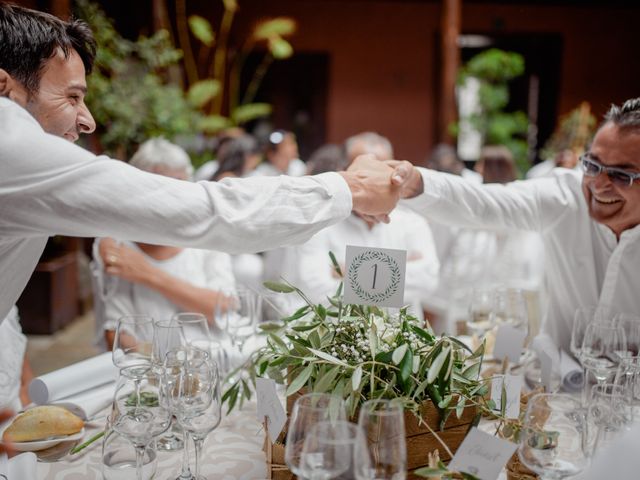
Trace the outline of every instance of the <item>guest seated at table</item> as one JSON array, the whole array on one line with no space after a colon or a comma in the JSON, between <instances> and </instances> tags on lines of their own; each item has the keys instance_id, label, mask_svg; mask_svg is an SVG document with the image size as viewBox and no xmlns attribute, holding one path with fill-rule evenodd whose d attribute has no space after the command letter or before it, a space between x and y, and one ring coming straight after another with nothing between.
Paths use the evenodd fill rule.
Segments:
<instances>
[{"instance_id":1,"label":"guest seated at table","mask_svg":"<svg viewBox=\"0 0 640 480\"><path fill-rule=\"evenodd\" d=\"M259 164L253 175L262 176L276 176L280 175L301 176L305 175L306 167L304 163L299 157L298 145L294 133L286 130L276 130L269 135L267 145L265 151L265 160Z\"/></svg>"},{"instance_id":2,"label":"guest seated at table","mask_svg":"<svg viewBox=\"0 0 640 480\"><path fill-rule=\"evenodd\" d=\"M511 228L541 232L545 248L545 272L549 301L542 329L562 350L569 351L573 319L577 308L586 305L598 305L604 315L640 312L640 297L636 289L640 280L637 266L640 262L640 153L640 97L625 102L622 106L612 106L598 130L590 148L581 158L583 174L567 169L556 169L550 177L499 185L474 185L455 176L413 167L409 162L389 163L399 169L407 169L410 179L403 189L403 197L412 199L404 203L416 211L441 222L475 228Z\"/></svg>"},{"instance_id":3,"label":"guest seated at table","mask_svg":"<svg viewBox=\"0 0 640 480\"><path fill-rule=\"evenodd\" d=\"M260 149L257 140L249 134L245 134L236 138L229 139L222 144L218 150L218 158L219 166L210 180L217 181L225 178L244 177L253 172L261 160Z\"/></svg>"},{"instance_id":4,"label":"guest seated at table","mask_svg":"<svg viewBox=\"0 0 640 480\"><path fill-rule=\"evenodd\" d=\"M123 315L138 314L149 314L155 319L169 319L176 313L184 311L203 313L213 322L214 312L226 309L227 299L225 293L235 288L230 257L227 253L205 250L162 246L103 238L96 241L94 248L94 261L99 267L97 271L99 290L96 294L103 297L104 307L104 331L107 347L111 347L117 319ZM161 138L146 141L131 159L130 164L142 170L184 180L189 179L192 171L190 160L186 152L179 147Z\"/></svg>"}]
</instances>

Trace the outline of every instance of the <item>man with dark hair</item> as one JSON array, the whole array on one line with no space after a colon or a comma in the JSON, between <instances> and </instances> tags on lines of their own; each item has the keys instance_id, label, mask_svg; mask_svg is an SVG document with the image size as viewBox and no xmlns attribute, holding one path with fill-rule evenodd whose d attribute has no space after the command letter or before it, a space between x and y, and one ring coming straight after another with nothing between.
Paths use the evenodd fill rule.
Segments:
<instances>
[{"instance_id":1,"label":"man with dark hair","mask_svg":"<svg viewBox=\"0 0 640 480\"><path fill-rule=\"evenodd\" d=\"M287 177L273 178L229 179L219 183L204 182L195 184L150 174L104 157L98 157L72 144L81 134L94 131L95 123L84 102L86 87L85 75L91 68L95 45L90 29L81 21L65 22L45 13L0 3L0 227L0 319L4 318L24 287L50 234L78 236L113 236L134 241L215 249L230 252L257 251L303 241L319 230L348 216L352 210L384 217L396 205L399 187L391 183L393 169L370 158L362 156L351 171L295 179Z\"/></svg>"},{"instance_id":2,"label":"man with dark hair","mask_svg":"<svg viewBox=\"0 0 640 480\"><path fill-rule=\"evenodd\" d=\"M489 185L477 186L454 176L412 167L406 162L395 168L406 169L409 179L403 190L403 197L412 198L405 203L426 216L445 223L482 228L510 228L541 231L546 253L545 272L549 294L549 304L542 330L560 347L568 352L574 315L579 306L597 305L609 319L618 313L640 313L640 297L637 292L640 281L640 176L640 98L626 101L621 107L613 105L596 134L590 149L580 159L584 176L575 171L561 169L549 177L503 185Z\"/></svg>"}]
</instances>

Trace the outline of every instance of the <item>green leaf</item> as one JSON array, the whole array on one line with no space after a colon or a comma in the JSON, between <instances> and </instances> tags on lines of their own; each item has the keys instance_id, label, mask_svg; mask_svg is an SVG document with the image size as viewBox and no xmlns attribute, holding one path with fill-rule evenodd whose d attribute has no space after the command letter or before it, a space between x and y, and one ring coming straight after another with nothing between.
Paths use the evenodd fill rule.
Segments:
<instances>
[{"instance_id":1,"label":"green leaf","mask_svg":"<svg viewBox=\"0 0 640 480\"><path fill-rule=\"evenodd\" d=\"M272 112L272 105L265 103L253 103L251 104L246 104L239 106L233 110L232 115L233 120L239 125L255 120L259 118L269 116Z\"/></svg>"},{"instance_id":2,"label":"green leaf","mask_svg":"<svg viewBox=\"0 0 640 480\"><path fill-rule=\"evenodd\" d=\"M293 48L290 43L286 40L280 37L270 38L268 44L270 52L275 59L285 59L291 57L293 54Z\"/></svg>"},{"instance_id":3,"label":"green leaf","mask_svg":"<svg viewBox=\"0 0 640 480\"><path fill-rule=\"evenodd\" d=\"M355 370L353 373L351 380L352 384L352 390L354 391L358 391L362 379L363 371L362 366L359 365Z\"/></svg>"},{"instance_id":4,"label":"green leaf","mask_svg":"<svg viewBox=\"0 0 640 480\"><path fill-rule=\"evenodd\" d=\"M454 337L447 337L449 340L461 347L468 352L473 354L473 351L464 343L458 339Z\"/></svg>"},{"instance_id":5,"label":"green leaf","mask_svg":"<svg viewBox=\"0 0 640 480\"><path fill-rule=\"evenodd\" d=\"M407 348L406 353L399 366L400 370L400 377L404 383L409 379L411 374L413 366L413 354L411 350Z\"/></svg>"},{"instance_id":6,"label":"green leaf","mask_svg":"<svg viewBox=\"0 0 640 480\"><path fill-rule=\"evenodd\" d=\"M456 416L459 420L462 417L466 403L466 398L462 396L460 396L456 405Z\"/></svg>"},{"instance_id":7,"label":"green leaf","mask_svg":"<svg viewBox=\"0 0 640 480\"><path fill-rule=\"evenodd\" d=\"M227 118L223 116L217 115L209 115L198 119L198 128L207 133L216 133L227 128L231 125L231 121Z\"/></svg>"},{"instance_id":8,"label":"green leaf","mask_svg":"<svg viewBox=\"0 0 640 480\"><path fill-rule=\"evenodd\" d=\"M205 45L210 48L214 43L215 37L212 27L209 21L201 16L195 15L191 15L188 19L189 27L193 35Z\"/></svg>"},{"instance_id":9,"label":"green leaf","mask_svg":"<svg viewBox=\"0 0 640 480\"><path fill-rule=\"evenodd\" d=\"M415 325L411 325L411 330L424 340L427 344L431 344L434 340L434 336L425 330Z\"/></svg>"},{"instance_id":10,"label":"green leaf","mask_svg":"<svg viewBox=\"0 0 640 480\"><path fill-rule=\"evenodd\" d=\"M333 252L329 251L328 253L332 264L334 269L339 276L339 277L343 277L343 273L342 272L339 264Z\"/></svg>"},{"instance_id":11,"label":"green leaf","mask_svg":"<svg viewBox=\"0 0 640 480\"><path fill-rule=\"evenodd\" d=\"M314 365L310 364L304 369L302 371L291 383L288 387L286 392L286 396L289 396L301 389L306 383L313 371Z\"/></svg>"},{"instance_id":12,"label":"green leaf","mask_svg":"<svg viewBox=\"0 0 640 480\"><path fill-rule=\"evenodd\" d=\"M427 478L437 476L441 476L449 471L445 468L429 467L423 467L414 471L413 473L418 476Z\"/></svg>"},{"instance_id":13,"label":"green leaf","mask_svg":"<svg viewBox=\"0 0 640 480\"><path fill-rule=\"evenodd\" d=\"M290 316L282 319L284 322L288 322L299 319L306 315L310 308L309 304L299 308L296 312Z\"/></svg>"},{"instance_id":14,"label":"green leaf","mask_svg":"<svg viewBox=\"0 0 640 480\"><path fill-rule=\"evenodd\" d=\"M268 334L268 338L279 352L284 354L288 354L289 350L288 346L286 344L282 339L277 336L273 334Z\"/></svg>"},{"instance_id":15,"label":"green leaf","mask_svg":"<svg viewBox=\"0 0 640 480\"><path fill-rule=\"evenodd\" d=\"M399 365L405 356L406 351L407 352L408 348L408 344L405 343L396 348L393 352L392 356L392 360L394 364Z\"/></svg>"},{"instance_id":16,"label":"green leaf","mask_svg":"<svg viewBox=\"0 0 640 480\"><path fill-rule=\"evenodd\" d=\"M276 282L270 281L266 281L262 283L266 288L275 292L282 293L291 293L296 291L296 289L287 284Z\"/></svg>"},{"instance_id":17,"label":"green leaf","mask_svg":"<svg viewBox=\"0 0 640 480\"><path fill-rule=\"evenodd\" d=\"M438 408L443 409L447 408L453 398L453 396L451 395L447 395L439 402L438 407Z\"/></svg>"},{"instance_id":18,"label":"green leaf","mask_svg":"<svg viewBox=\"0 0 640 480\"><path fill-rule=\"evenodd\" d=\"M336 377L340 372L341 366L333 366L330 370L323 375L319 379L314 386L313 391L319 393L324 393L330 389Z\"/></svg>"},{"instance_id":19,"label":"green leaf","mask_svg":"<svg viewBox=\"0 0 640 480\"><path fill-rule=\"evenodd\" d=\"M433 383L437 377L445 361L449 357L450 348L446 346L440 353L431 364L429 367L427 377L428 383Z\"/></svg>"},{"instance_id":20,"label":"green leaf","mask_svg":"<svg viewBox=\"0 0 640 480\"><path fill-rule=\"evenodd\" d=\"M314 349L310 349L310 351L318 357L333 364L338 365L345 367L348 367L348 364L347 364L341 360L325 352L318 350Z\"/></svg>"},{"instance_id":21,"label":"green leaf","mask_svg":"<svg viewBox=\"0 0 640 480\"><path fill-rule=\"evenodd\" d=\"M208 79L206 80L202 80L195 83L190 87L187 93L187 99L192 105L198 108L202 107L221 92L221 85L220 81L213 79Z\"/></svg>"},{"instance_id":22,"label":"green leaf","mask_svg":"<svg viewBox=\"0 0 640 480\"><path fill-rule=\"evenodd\" d=\"M504 381L504 377L502 378L501 399L500 412L503 417L505 416L506 412L507 399L507 395L506 386Z\"/></svg>"},{"instance_id":23,"label":"green leaf","mask_svg":"<svg viewBox=\"0 0 640 480\"><path fill-rule=\"evenodd\" d=\"M321 340L317 330L315 330L309 334L308 339L309 343L311 344L310 347L317 349L321 348Z\"/></svg>"},{"instance_id":24,"label":"green leaf","mask_svg":"<svg viewBox=\"0 0 640 480\"><path fill-rule=\"evenodd\" d=\"M312 323L314 324L304 325L300 325L291 327L292 330L298 332L303 332L315 329L322 323Z\"/></svg>"},{"instance_id":25,"label":"green leaf","mask_svg":"<svg viewBox=\"0 0 640 480\"><path fill-rule=\"evenodd\" d=\"M463 369L462 375L466 378L473 381L477 380L479 378L480 372L481 362L477 362L467 367L464 371Z\"/></svg>"},{"instance_id":26,"label":"green leaf","mask_svg":"<svg viewBox=\"0 0 640 480\"><path fill-rule=\"evenodd\" d=\"M286 36L294 33L296 28L296 23L292 18L284 17L278 17L276 18L262 22L256 26L256 28L253 33L254 38L258 40L266 40L276 36Z\"/></svg>"},{"instance_id":27,"label":"green leaf","mask_svg":"<svg viewBox=\"0 0 640 480\"><path fill-rule=\"evenodd\" d=\"M263 322L265 323L260 323L258 326L259 329L265 332L274 332L280 330L284 326L280 323L276 322Z\"/></svg>"}]
</instances>

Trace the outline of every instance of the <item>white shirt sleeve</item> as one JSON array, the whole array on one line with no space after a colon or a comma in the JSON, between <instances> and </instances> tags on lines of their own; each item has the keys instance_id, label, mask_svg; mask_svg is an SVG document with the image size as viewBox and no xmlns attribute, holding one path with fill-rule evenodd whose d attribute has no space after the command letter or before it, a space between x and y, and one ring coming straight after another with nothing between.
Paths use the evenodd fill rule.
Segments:
<instances>
[{"instance_id":1,"label":"white shirt sleeve","mask_svg":"<svg viewBox=\"0 0 640 480\"><path fill-rule=\"evenodd\" d=\"M105 157L99 157L61 138L46 134L37 123L24 109L5 99L0 106L0 238L27 238L59 234L73 236L109 236L144 242L214 249L230 252L248 252L303 242L319 230L348 216L352 207L350 190L340 174L329 173L311 177L293 178L284 176L272 178L229 179L219 183L206 182L192 183L143 172L128 165Z\"/></svg>"},{"instance_id":2,"label":"white shirt sleeve","mask_svg":"<svg viewBox=\"0 0 640 480\"><path fill-rule=\"evenodd\" d=\"M526 230L544 230L556 224L562 217L578 209L575 192L566 185L565 176L577 174L568 170L564 173L552 177L526 181L517 181L507 184L491 184L477 185L454 175L418 168L423 178L424 186L424 194L402 202L415 211L444 224L471 228L494 229L512 228Z\"/></svg>"}]
</instances>

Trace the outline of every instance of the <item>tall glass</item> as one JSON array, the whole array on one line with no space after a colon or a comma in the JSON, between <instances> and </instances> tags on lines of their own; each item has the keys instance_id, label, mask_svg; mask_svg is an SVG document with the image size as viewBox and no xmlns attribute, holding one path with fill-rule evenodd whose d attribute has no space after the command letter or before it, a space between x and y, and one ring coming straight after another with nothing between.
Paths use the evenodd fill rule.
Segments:
<instances>
[{"instance_id":1,"label":"tall glass","mask_svg":"<svg viewBox=\"0 0 640 480\"><path fill-rule=\"evenodd\" d=\"M404 412L401 404L387 400L369 400L362 405L359 416L358 423L364 434L356 444L354 462L356 480L402 480L406 479L407 461L406 444L404 422Z\"/></svg>"},{"instance_id":2,"label":"tall glass","mask_svg":"<svg viewBox=\"0 0 640 480\"><path fill-rule=\"evenodd\" d=\"M137 365L121 369L115 392L112 408L109 421L114 431L131 442L136 449L136 475L138 480L143 480L143 469L145 453L150 442L169 428L171 416L161 384L161 377L150 368L145 368Z\"/></svg>"},{"instance_id":3,"label":"tall glass","mask_svg":"<svg viewBox=\"0 0 640 480\"><path fill-rule=\"evenodd\" d=\"M356 424L342 421L325 421L317 423L313 426L305 440L302 452L300 469L302 473L302 477L308 480L325 480L341 478L344 473L346 478L353 478L353 471L352 466L355 444L362 432Z\"/></svg>"},{"instance_id":4,"label":"tall glass","mask_svg":"<svg viewBox=\"0 0 640 480\"><path fill-rule=\"evenodd\" d=\"M323 421L346 421L346 408L341 398L323 393L311 393L299 397L294 404L292 411L287 434L285 452L285 461L291 472L298 476L302 476L301 461L304 442L314 425Z\"/></svg>"},{"instance_id":5,"label":"tall glass","mask_svg":"<svg viewBox=\"0 0 640 480\"><path fill-rule=\"evenodd\" d=\"M585 421L580 402L569 395L557 394L538 394L529 400L526 412L518 450L519 458L524 465L538 474L542 480L558 480L574 476L582 472L588 464L588 458L584 450Z\"/></svg>"}]
</instances>

